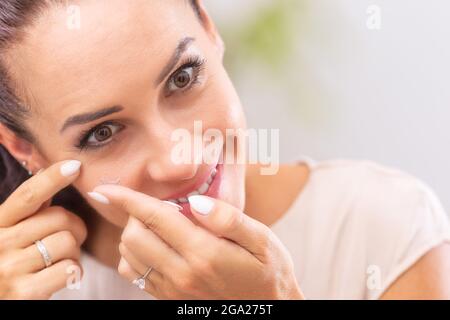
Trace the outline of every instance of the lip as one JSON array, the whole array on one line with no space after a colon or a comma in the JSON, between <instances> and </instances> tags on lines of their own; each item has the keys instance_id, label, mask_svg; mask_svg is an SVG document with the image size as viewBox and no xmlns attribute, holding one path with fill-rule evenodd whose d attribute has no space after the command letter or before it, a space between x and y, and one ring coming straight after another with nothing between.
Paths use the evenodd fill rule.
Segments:
<instances>
[{"instance_id":1,"label":"lip","mask_svg":"<svg viewBox=\"0 0 450 320\"><path fill-rule=\"evenodd\" d=\"M215 167L217 171L217 172L207 192L202 195L214 198L218 198L220 186L222 181L223 169L223 164L219 164ZM179 204L182 208L182 213L186 216L192 216L192 212L191 211L189 202L184 202L186 203L179 203ZM182 195L180 197L184 195L182 193Z\"/></svg>"},{"instance_id":2,"label":"lip","mask_svg":"<svg viewBox=\"0 0 450 320\"><path fill-rule=\"evenodd\" d=\"M207 173L204 174L202 178L197 180L196 184L184 190L171 195L171 196L164 199L163 200L177 199L182 197L186 197L186 195L198 189L199 189L201 185L206 182L211 175L213 170L215 169L218 171L219 164L210 167ZM212 184L211 184L209 188L210 190Z\"/></svg>"}]
</instances>

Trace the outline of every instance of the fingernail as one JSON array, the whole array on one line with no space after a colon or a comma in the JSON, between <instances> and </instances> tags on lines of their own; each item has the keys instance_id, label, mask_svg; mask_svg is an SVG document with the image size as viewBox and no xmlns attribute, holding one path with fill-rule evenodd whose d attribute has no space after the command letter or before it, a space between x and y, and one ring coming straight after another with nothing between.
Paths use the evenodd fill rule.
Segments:
<instances>
[{"instance_id":1,"label":"fingernail","mask_svg":"<svg viewBox=\"0 0 450 320\"><path fill-rule=\"evenodd\" d=\"M108 198L102 194L101 194L97 192L88 192L87 194L94 200L100 203L104 204L108 204L110 203Z\"/></svg>"},{"instance_id":2,"label":"fingernail","mask_svg":"<svg viewBox=\"0 0 450 320\"><path fill-rule=\"evenodd\" d=\"M208 215L212 210L214 206L214 202L209 198L201 195L194 195L187 198L189 202L191 207L197 212L203 215Z\"/></svg>"},{"instance_id":3,"label":"fingernail","mask_svg":"<svg viewBox=\"0 0 450 320\"><path fill-rule=\"evenodd\" d=\"M182 210L183 208L179 205L175 203L170 201L164 200L163 202L171 205L177 208L177 210Z\"/></svg>"},{"instance_id":4,"label":"fingernail","mask_svg":"<svg viewBox=\"0 0 450 320\"><path fill-rule=\"evenodd\" d=\"M81 167L81 162L77 160L70 160L61 165L60 170L61 174L66 177L70 176L74 174L79 171L80 165Z\"/></svg>"}]
</instances>

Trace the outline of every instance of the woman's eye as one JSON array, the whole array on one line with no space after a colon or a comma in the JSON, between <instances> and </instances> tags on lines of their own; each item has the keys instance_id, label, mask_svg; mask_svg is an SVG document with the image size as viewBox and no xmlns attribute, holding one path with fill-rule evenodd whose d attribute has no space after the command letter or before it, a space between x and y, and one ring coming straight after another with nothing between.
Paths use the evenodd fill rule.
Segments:
<instances>
[{"instance_id":1,"label":"woman's eye","mask_svg":"<svg viewBox=\"0 0 450 320\"><path fill-rule=\"evenodd\" d=\"M165 94L167 97L172 95L173 93L177 93L178 91L185 92L194 87L195 84L201 84L204 80L202 73L204 69L205 65L206 59L196 56L187 58L184 64L177 70L171 75L167 81L165 89Z\"/></svg>"},{"instance_id":2,"label":"woman's eye","mask_svg":"<svg viewBox=\"0 0 450 320\"><path fill-rule=\"evenodd\" d=\"M124 125L110 121L111 122L105 122L93 128L81 133L75 146L79 151L94 149L98 148L103 147L112 143L115 141L115 136L117 132L122 130L126 127Z\"/></svg>"},{"instance_id":3,"label":"woman's eye","mask_svg":"<svg viewBox=\"0 0 450 320\"><path fill-rule=\"evenodd\" d=\"M95 146L101 144L103 144L109 141L113 136L116 132L120 130L120 127L116 125L112 124L103 124L94 129L89 135L85 143L87 145Z\"/></svg>"},{"instance_id":4,"label":"woman's eye","mask_svg":"<svg viewBox=\"0 0 450 320\"><path fill-rule=\"evenodd\" d=\"M171 91L175 91L177 90L184 89L189 86L190 82L191 83L194 72L194 71L193 67L187 67L176 72L169 81L169 85L168 89Z\"/></svg>"}]
</instances>

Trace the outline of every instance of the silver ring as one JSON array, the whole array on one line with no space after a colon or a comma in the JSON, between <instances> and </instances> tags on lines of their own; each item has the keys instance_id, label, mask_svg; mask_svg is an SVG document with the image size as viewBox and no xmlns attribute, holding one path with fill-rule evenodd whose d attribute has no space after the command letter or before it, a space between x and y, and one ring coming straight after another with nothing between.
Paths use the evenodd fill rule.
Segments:
<instances>
[{"instance_id":1,"label":"silver ring","mask_svg":"<svg viewBox=\"0 0 450 320\"><path fill-rule=\"evenodd\" d=\"M145 286L146 280L149 275L153 269L153 267L149 267L146 272L145 274L138 278L134 280L133 279L133 284L137 286L139 289L144 290L145 288Z\"/></svg>"},{"instance_id":2,"label":"silver ring","mask_svg":"<svg viewBox=\"0 0 450 320\"><path fill-rule=\"evenodd\" d=\"M34 242L36 243L37 248L42 256L45 263L45 266L48 267L52 265L52 260L50 255L47 249L43 243L42 241L38 240Z\"/></svg>"}]
</instances>

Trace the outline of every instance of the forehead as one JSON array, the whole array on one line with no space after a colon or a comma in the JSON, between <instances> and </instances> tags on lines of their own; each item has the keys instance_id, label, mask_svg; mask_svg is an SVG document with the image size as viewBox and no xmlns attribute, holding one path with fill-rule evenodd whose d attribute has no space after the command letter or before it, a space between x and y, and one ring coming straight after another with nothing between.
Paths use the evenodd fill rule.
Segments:
<instances>
[{"instance_id":1,"label":"forehead","mask_svg":"<svg viewBox=\"0 0 450 320\"><path fill-rule=\"evenodd\" d=\"M93 98L106 102L101 98L106 98L125 84L139 83L146 81L151 84L171 55L179 40L193 29L193 12L184 0L159 0L155 1L141 0L124 1L120 0L81 0L69 9L63 6L46 11L29 31L29 37L12 50L12 67L17 81L26 88L26 92L31 92L38 108L44 108L47 112L51 106L61 108L67 104L85 103L85 98L94 104ZM79 28L74 28L76 19L79 18Z\"/></svg>"}]
</instances>

